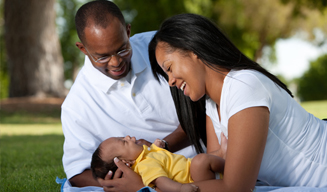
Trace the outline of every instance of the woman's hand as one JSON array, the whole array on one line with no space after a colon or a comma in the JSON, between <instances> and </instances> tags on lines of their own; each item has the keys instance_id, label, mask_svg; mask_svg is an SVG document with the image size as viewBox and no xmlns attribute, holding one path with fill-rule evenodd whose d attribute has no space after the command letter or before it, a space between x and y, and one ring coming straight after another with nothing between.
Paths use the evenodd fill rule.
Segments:
<instances>
[{"instance_id":1,"label":"woman's hand","mask_svg":"<svg viewBox=\"0 0 327 192\"><path fill-rule=\"evenodd\" d=\"M224 159L226 158L227 150L227 144L228 140L224 134L223 133L222 131L221 134L221 144L217 143L216 149L217 148L219 149L217 150L208 152L206 153L210 154L220 157Z\"/></svg>"},{"instance_id":2,"label":"woman's hand","mask_svg":"<svg viewBox=\"0 0 327 192\"><path fill-rule=\"evenodd\" d=\"M106 176L105 179L98 178L98 181L103 188L105 192L111 192L118 191L122 192L137 191L143 187L144 187L144 185L140 176L127 166L121 161L117 158L115 158L114 161L118 168L115 174L112 179L112 174L111 170Z\"/></svg>"},{"instance_id":3,"label":"woman's hand","mask_svg":"<svg viewBox=\"0 0 327 192\"><path fill-rule=\"evenodd\" d=\"M221 141L219 144L218 138L214 129L213 123L212 122L209 116L206 116L206 123L207 141L207 153L210 154L218 156L224 159L226 158L227 150L227 143L228 141L225 135L221 131Z\"/></svg>"},{"instance_id":4,"label":"woman's hand","mask_svg":"<svg viewBox=\"0 0 327 192\"><path fill-rule=\"evenodd\" d=\"M221 149L220 147L221 152L219 153L221 153L221 157L224 159L226 158L227 150L227 144L228 140L224 134L225 133L221 132Z\"/></svg>"}]
</instances>

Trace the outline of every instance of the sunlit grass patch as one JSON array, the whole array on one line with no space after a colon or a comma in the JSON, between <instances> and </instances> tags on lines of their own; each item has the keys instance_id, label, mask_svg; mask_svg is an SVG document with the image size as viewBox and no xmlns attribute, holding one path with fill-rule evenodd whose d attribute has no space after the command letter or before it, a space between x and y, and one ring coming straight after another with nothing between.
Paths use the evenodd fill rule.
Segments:
<instances>
[{"instance_id":1,"label":"sunlit grass patch","mask_svg":"<svg viewBox=\"0 0 327 192\"><path fill-rule=\"evenodd\" d=\"M0 135L38 135L53 134L57 134L62 135L63 133L61 124L1 124L0 126L1 128Z\"/></svg>"},{"instance_id":2,"label":"sunlit grass patch","mask_svg":"<svg viewBox=\"0 0 327 192\"><path fill-rule=\"evenodd\" d=\"M317 117L321 119L326 118L327 118L327 100L322 100L324 101L314 101L302 102L301 105L304 108L310 113Z\"/></svg>"}]
</instances>

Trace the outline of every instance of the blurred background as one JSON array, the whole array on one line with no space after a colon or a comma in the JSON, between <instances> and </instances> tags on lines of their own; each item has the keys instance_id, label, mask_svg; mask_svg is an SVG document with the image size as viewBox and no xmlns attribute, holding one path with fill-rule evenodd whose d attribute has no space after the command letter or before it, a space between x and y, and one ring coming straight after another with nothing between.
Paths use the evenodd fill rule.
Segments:
<instances>
[{"instance_id":1,"label":"blurred background","mask_svg":"<svg viewBox=\"0 0 327 192\"><path fill-rule=\"evenodd\" d=\"M88 0L0 0L0 92L1 106L0 110L1 142L1 179L4 184L0 185L0 191L33 191L37 190L54 191L58 190L58 185L54 181L56 176L65 177L61 163L63 137L60 122L60 106L74 81L84 61L84 56L75 45L78 40L74 23L74 16L78 8ZM149 0L113 0L121 9L127 22L132 25L132 35L141 32L158 29L162 21L173 15L181 13L195 13L205 16L215 23L231 40L241 51L280 78L290 88L298 102L310 112L320 118L327 118L327 0Z\"/></svg>"},{"instance_id":2,"label":"blurred background","mask_svg":"<svg viewBox=\"0 0 327 192\"><path fill-rule=\"evenodd\" d=\"M327 30L327 0L178 0L115 0L115 2L122 10L127 22L132 24L132 34L157 29L163 20L173 15L186 12L204 15L218 25L237 46L241 50L249 57L261 64L276 75L289 85L299 101L322 100L327 99L327 71L326 66L327 42L326 38ZM75 43L78 39L75 29L74 18L76 10L88 0L50 0L44 1L28 0L24 1L18 0L2 0L0 20L1 30L1 71L0 75L1 83L1 98L16 97L64 97L72 84L80 68L83 64L83 54L76 48Z\"/></svg>"}]
</instances>

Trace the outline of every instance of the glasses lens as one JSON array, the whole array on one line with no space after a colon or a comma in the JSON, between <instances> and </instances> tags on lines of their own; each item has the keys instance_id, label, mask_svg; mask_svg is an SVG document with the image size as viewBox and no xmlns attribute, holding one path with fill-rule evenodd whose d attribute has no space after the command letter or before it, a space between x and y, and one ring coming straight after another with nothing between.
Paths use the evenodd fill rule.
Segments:
<instances>
[{"instance_id":1,"label":"glasses lens","mask_svg":"<svg viewBox=\"0 0 327 192\"><path fill-rule=\"evenodd\" d=\"M103 57L101 58L100 58L96 61L99 63L108 63L111 57Z\"/></svg>"},{"instance_id":2,"label":"glasses lens","mask_svg":"<svg viewBox=\"0 0 327 192\"><path fill-rule=\"evenodd\" d=\"M116 54L119 55L120 57L124 57L128 55L129 55L130 51L130 49L127 49L123 50Z\"/></svg>"}]
</instances>

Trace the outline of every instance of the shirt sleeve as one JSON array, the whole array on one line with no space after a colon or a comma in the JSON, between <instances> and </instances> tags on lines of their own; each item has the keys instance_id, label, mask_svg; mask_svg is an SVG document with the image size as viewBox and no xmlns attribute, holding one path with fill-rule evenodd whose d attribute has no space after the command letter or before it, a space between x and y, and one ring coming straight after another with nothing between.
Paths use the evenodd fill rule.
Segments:
<instances>
[{"instance_id":1,"label":"shirt sleeve","mask_svg":"<svg viewBox=\"0 0 327 192\"><path fill-rule=\"evenodd\" d=\"M63 160L62 158L64 169L68 179L78 174L82 173L85 169L89 169L92 155L96 147L100 144L101 140L95 135L85 128L91 126L84 124L87 122L82 121L81 117L77 113L72 110L68 108L62 108L62 112L61 117L63 132L65 137L64 146L63 150L64 150Z\"/></svg>"},{"instance_id":2,"label":"shirt sleeve","mask_svg":"<svg viewBox=\"0 0 327 192\"><path fill-rule=\"evenodd\" d=\"M136 167L135 166L135 171L139 173L141 175L144 185L152 187L154 185L150 184L153 180L154 180L159 177L168 177L168 175L166 171L165 170L163 163L156 159L147 157L147 158L138 163Z\"/></svg>"},{"instance_id":3,"label":"shirt sleeve","mask_svg":"<svg viewBox=\"0 0 327 192\"><path fill-rule=\"evenodd\" d=\"M157 192L155 190L147 186L145 187L144 187L137 191L138 192Z\"/></svg>"},{"instance_id":4,"label":"shirt sleeve","mask_svg":"<svg viewBox=\"0 0 327 192\"><path fill-rule=\"evenodd\" d=\"M259 77L251 73L245 73L247 74L242 74L234 77L229 84L227 90L228 95L229 96L225 97L227 105L226 106L227 119L228 119L235 114L240 111L244 109L252 107L265 106L270 110L271 102L271 95L264 85L265 81L270 80L270 79Z\"/></svg>"}]
</instances>

